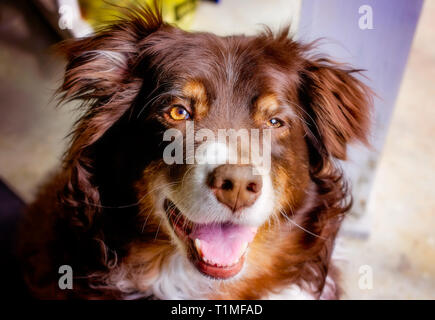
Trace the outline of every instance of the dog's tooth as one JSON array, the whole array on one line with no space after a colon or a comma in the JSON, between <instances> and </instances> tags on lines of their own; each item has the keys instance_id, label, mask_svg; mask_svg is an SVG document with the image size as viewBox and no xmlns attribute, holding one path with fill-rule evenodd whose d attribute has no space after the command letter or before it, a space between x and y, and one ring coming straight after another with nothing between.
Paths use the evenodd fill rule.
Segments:
<instances>
[{"instance_id":1,"label":"dog's tooth","mask_svg":"<svg viewBox=\"0 0 435 320\"><path fill-rule=\"evenodd\" d=\"M196 238L194 242L195 246L196 249L200 256L202 257L201 245L201 241L200 240Z\"/></svg>"},{"instance_id":2,"label":"dog's tooth","mask_svg":"<svg viewBox=\"0 0 435 320\"><path fill-rule=\"evenodd\" d=\"M194 242L197 249L199 250L200 248L201 242L197 237Z\"/></svg>"},{"instance_id":3,"label":"dog's tooth","mask_svg":"<svg viewBox=\"0 0 435 320\"><path fill-rule=\"evenodd\" d=\"M243 255L246 250L247 250L248 246L248 242L243 242L240 250L240 255Z\"/></svg>"}]
</instances>

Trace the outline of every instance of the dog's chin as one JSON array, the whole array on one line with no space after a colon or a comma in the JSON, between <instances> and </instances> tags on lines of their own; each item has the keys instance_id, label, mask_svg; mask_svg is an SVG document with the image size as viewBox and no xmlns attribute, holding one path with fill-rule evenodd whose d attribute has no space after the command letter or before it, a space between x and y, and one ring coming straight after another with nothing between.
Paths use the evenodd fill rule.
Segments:
<instances>
[{"instance_id":1,"label":"dog's chin","mask_svg":"<svg viewBox=\"0 0 435 320\"><path fill-rule=\"evenodd\" d=\"M229 222L216 224L200 224L190 221L170 200L166 199L164 203L164 209L170 224L174 232L180 241L182 241L187 249L187 255L192 264L203 274L214 279L218 279L222 280L229 279L239 274L243 268L249 246L256 234L257 228L233 224Z\"/></svg>"}]
</instances>

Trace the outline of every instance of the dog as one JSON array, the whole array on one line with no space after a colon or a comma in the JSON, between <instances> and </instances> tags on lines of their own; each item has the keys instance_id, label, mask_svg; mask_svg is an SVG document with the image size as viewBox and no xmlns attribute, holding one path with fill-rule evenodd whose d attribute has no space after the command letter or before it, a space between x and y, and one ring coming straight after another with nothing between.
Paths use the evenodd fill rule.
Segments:
<instances>
[{"instance_id":1,"label":"dog","mask_svg":"<svg viewBox=\"0 0 435 320\"><path fill-rule=\"evenodd\" d=\"M256 36L238 35L223 37L208 33L187 32L164 22L159 8L141 7L128 12L122 20L88 37L63 42L58 47L68 61L62 86L59 90L62 101L80 100L83 113L73 128L70 142L61 166L40 189L35 201L29 206L21 224L19 250L24 279L33 297L50 299L339 299L338 271L331 258L335 239L341 223L351 204L350 190L337 160L346 160L346 146L352 142L368 143L372 91L356 77L361 71L314 54L315 45L300 43L291 39L288 27L275 34L268 29ZM271 162L255 160L228 162L230 151L243 158L244 151L213 140L210 135L217 135L220 129L233 135L243 129L252 138L254 131L270 140L260 140L258 148L269 154ZM62 269L66 266L73 273L73 282L67 289L61 286ZM193 153L188 156L188 130L193 134ZM181 161L172 157L177 150L181 152Z\"/></svg>"}]
</instances>

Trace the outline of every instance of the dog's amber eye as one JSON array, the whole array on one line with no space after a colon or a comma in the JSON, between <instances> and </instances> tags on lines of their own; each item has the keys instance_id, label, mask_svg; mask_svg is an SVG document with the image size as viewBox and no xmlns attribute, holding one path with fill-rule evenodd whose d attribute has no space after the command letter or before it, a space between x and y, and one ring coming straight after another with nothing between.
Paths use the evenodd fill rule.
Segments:
<instances>
[{"instance_id":1,"label":"dog's amber eye","mask_svg":"<svg viewBox=\"0 0 435 320\"><path fill-rule=\"evenodd\" d=\"M171 108L169 113L171 118L174 120L180 121L181 120L186 120L190 118L190 114L185 108L180 105L176 105Z\"/></svg>"},{"instance_id":2,"label":"dog's amber eye","mask_svg":"<svg viewBox=\"0 0 435 320\"><path fill-rule=\"evenodd\" d=\"M274 118L270 119L267 123L267 124L269 127L278 128L282 126L283 124L281 120L277 118Z\"/></svg>"}]
</instances>

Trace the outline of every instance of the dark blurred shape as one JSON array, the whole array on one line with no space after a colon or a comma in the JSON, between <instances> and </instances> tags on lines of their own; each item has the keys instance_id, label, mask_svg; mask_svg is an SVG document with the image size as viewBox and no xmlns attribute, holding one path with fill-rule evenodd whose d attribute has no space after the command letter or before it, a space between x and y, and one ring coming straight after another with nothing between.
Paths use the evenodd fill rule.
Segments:
<instances>
[{"instance_id":1,"label":"dark blurred shape","mask_svg":"<svg viewBox=\"0 0 435 320\"><path fill-rule=\"evenodd\" d=\"M9 299L24 298L28 297L20 272L20 269L15 254L18 222L25 206L25 204L4 182L0 180L0 253L2 257L0 260L0 274L2 277L2 286L0 296Z\"/></svg>"}]
</instances>

